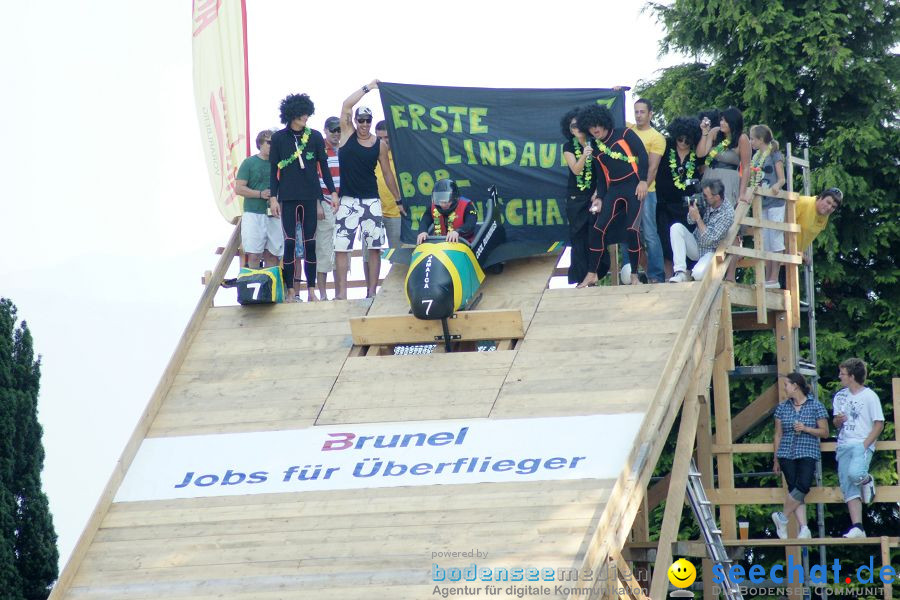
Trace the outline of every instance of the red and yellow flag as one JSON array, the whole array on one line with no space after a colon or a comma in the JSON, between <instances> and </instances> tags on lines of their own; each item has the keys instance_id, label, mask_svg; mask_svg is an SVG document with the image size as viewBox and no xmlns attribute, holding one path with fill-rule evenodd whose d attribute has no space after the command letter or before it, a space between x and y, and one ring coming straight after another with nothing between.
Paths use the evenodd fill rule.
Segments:
<instances>
[{"instance_id":1,"label":"red and yellow flag","mask_svg":"<svg viewBox=\"0 0 900 600\"><path fill-rule=\"evenodd\" d=\"M230 222L242 213L242 200L235 192L235 177L240 163L250 154L249 117L249 87L247 53L246 9L245 0L193 0L192 20L194 92L204 151L215 201L223 217Z\"/></svg>"}]
</instances>

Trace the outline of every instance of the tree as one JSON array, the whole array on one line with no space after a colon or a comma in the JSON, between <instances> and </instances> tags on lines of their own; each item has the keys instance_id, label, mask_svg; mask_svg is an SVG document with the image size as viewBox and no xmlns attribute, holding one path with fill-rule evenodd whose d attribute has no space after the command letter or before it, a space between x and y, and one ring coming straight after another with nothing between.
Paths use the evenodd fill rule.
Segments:
<instances>
[{"instance_id":1,"label":"tree","mask_svg":"<svg viewBox=\"0 0 900 600\"><path fill-rule=\"evenodd\" d=\"M0 298L0 586L9 600L45 600L58 574L58 554L54 529L47 499L41 488L40 474L43 466L44 453L41 441L42 429L37 419L37 406L40 376L40 359L34 357L31 334L24 321L16 328L17 309L10 300Z\"/></svg>"},{"instance_id":2,"label":"tree","mask_svg":"<svg viewBox=\"0 0 900 600\"><path fill-rule=\"evenodd\" d=\"M887 423L883 437L894 438L890 401L891 377L900 375L900 313L897 254L900 244L900 208L896 198L900 160L900 126L898 122L900 59L894 50L900 42L900 3L893 0L675 0L668 4L650 3L648 7L667 29L660 50L695 57L691 62L662 70L657 80L639 83L635 91L652 101L661 127L675 117L714 107L738 106L743 111L745 124L768 123L781 143L791 142L795 149L808 145L813 168L811 182L814 192L836 185L844 191L844 203L814 245L818 370L827 383L827 392L837 391L837 363L850 356L862 357L869 363L870 385L884 400ZM735 351L739 364L775 364L772 335L747 333L736 338ZM870 535L894 535L900 527L900 517L893 506L881 504L867 510L866 527ZM879 452L872 466L878 480L885 484L897 484L893 452ZM848 523L843 505L828 505L836 514L825 518L830 535L839 535ZM732 385L732 398L739 410L741 398L753 399L762 386L739 381ZM743 455L737 469L769 471L771 457ZM769 518L762 507L746 507L758 532ZM771 441L771 424L750 434L746 441ZM826 485L835 485L833 456L825 455ZM821 397L828 408L829 392Z\"/></svg>"}]
</instances>

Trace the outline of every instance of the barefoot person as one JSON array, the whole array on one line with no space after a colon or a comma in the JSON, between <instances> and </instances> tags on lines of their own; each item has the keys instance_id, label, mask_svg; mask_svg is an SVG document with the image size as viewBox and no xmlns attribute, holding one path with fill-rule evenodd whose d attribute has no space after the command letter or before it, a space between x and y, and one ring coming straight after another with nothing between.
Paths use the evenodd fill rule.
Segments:
<instances>
[{"instance_id":1,"label":"barefoot person","mask_svg":"<svg viewBox=\"0 0 900 600\"><path fill-rule=\"evenodd\" d=\"M374 80L349 95L342 105L339 162L341 177L341 198L335 217L336 299L347 299L347 277L349 266L349 256L358 227L368 256L366 267L368 271L367 297L374 297L379 279L381 250L386 241L381 204L375 173L375 165L380 163L387 186L398 205L402 205L402 198L390 162L388 149L372 131L373 110L365 106L354 107L368 92L378 87L378 80Z\"/></svg>"},{"instance_id":2,"label":"barefoot person","mask_svg":"<svg viewBox=\"0 0 900 600\"><path fill-rule=\"evenodd\" d=\"M588 266L589 271L578 287L595 285L601 275L597 272L610 245L621 242L627 245L632 284L640 284L637 274L640 249L640 219L641 205L647 194L648 155L641 140L635 132L629 129L614 129L612 115L606 107L593 105L579 112L577 119L577 128L590 134L593 138L592 145L596 147L594 157L603 174L606 190L603 196L594 195L591 210L598 215L589 232L590 262Z\"/></svg>"}]
</instances>

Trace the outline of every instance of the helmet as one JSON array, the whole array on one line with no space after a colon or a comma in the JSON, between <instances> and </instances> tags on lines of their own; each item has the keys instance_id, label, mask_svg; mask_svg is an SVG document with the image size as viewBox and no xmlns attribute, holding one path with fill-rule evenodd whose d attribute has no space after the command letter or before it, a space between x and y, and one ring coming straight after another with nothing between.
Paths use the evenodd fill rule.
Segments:
<instances>
[{"instance_id":1,"label":"helmet","mask_svg":"<svg viewBox=\"0 0 900 600\"><path fill-rule=\"evenodd\" d=\"M441 179L434 185L432 196L432 201L434 204L438 204L442 202L449 202L453 203L457 201L459 197L459 192L457 184L451 179Z\"/></svg>"}]
</instances>

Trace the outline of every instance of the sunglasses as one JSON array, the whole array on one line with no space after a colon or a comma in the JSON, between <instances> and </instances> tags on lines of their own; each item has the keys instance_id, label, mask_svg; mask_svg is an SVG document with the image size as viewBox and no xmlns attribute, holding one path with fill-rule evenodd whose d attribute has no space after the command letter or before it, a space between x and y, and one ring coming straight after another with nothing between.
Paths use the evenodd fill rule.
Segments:
<instances>
[{"instance_id":1,"label":"sunglasses","mask_svg":"<svg viewBox=\"0 0 900 600\"><path fill-rule=\"evenodd\" d=\"M335 133L340 132L341 129L340 126L336 126L336 127L328 129L329 132L331 133Z\"/></svg>"},{"instance_id":2,"label":"sunglasses","mask_svg":"<svg viewBox=\"0 0 900 600\"><path fill-rule=\"evenodd\" d=\"M373 119L369 118L357 118L357 122L362 124L365 123L371 123Z\"/></svg>"},{"instance_id":3,"label":"sunglasses","mask_svg":"<svg viewBox=\"0 0 900 600\"><path fill-rule=\"evenodd\" d=\"M825 190L822 194L824 196L831 196L839 202L841 202L843 198L843 192L839 188L833 187Z\"/></svg>"}]
</instances>

